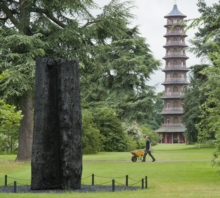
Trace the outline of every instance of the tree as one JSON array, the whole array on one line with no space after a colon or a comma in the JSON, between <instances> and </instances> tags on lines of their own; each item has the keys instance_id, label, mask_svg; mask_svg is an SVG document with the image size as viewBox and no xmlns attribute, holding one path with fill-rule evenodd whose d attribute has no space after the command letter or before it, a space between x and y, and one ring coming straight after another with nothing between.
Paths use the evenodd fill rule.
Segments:
<instances>
[{"instance_id":1,"label":"tree","mask_svg":"<svg viewBox=\"0 0 220 198\"><path fill-rule=\"evenodd\" d=\"M18 137L18 130L20 125L20 121L22 118L21 111L16 111L16 107L5 103L4 101L0 100L0 144L1 142L0 150L8 152L8 151L12 153L13 152L17 149Z\"/></svg>"},{"instance_id":2,"label":"tree","mask_svg":"<svg viewBox=\"0 0 220 198\"><path fill-rule=\"evenodd\" d=\"M92 114L89 110L83 110L82 113L82 130L83 132L82 137L83 153L85 154L89 154L93 153L94 154L102 150L102 146L103 142L105 139L105 137L101 135L99 129L97 129L96 124L95 124L93 119Z\"/></svg>"},{"instance_id":3,"label":"tree","mask_svg":"<svg viewBox=\"0 0 220 198\"><path fill-rule=\"evenodd\" d=\"M123 130L122 125L122 124L118 118L116 113L115 110L108 108L102 108L98 109L94 109L92 113L93 113L94 122L96 123L97 127L100 131L101 135L105 137L103 143L103 150L106 151L126 151L128 147L127 140L127 138Z\"/></svg>"},{"instance_id":4,"label":"tree","mask_svg":"<svg viewBox=\"0 0 220 198\"><path fill-rule=\"evenodd\" d=\"M182 116L183 122L184 122L186 127L185 136L188 144L192 144L198 142L198 131L195 126L201 121L201 118L199 117L201 113L200 109L200 105L201 105L206 101L205 90L203 87L206 84L207 76L200 73L203 69L208 67L208 65L195 65L190 67L190 83L188 86L184 87L184 115Z\"/></svg>"},{"instance_id":5,"label":"tree","mask_svg":"<svg viewBox=\"0 0 220 198\"><path fill-rule=\"evenodd\" d=\"M215 3L211 6L207 6L207 5L204 0L198 0L198 11L199 11L201 15L199 18L192 20L191 24L187 27L189 28L193 28L197 27L198 31L195 33L195 37L191 40L190 41L192 45L190 48L190 52L191 51L197 55L197 57L207 57L208 54L215 51L215 50L212 45L209 41L211 41L219 45L220 43L220 36L219 38L220 30L220 25L219 27L220 17L219 18L220 9L219 2Z\"/></svg>"},{"instance_id":6,"label":"tree","mask_svg":"<svg viewBox=\"0 0 220 198\"><path fill-rule=\"evenodd\" d=\"M220 99L220 83L219 79L220 73L220 46L220 34L219 27L220 17L219 13L220 9L220 1L217 3L209 7L206 4L203 0L199 0L198 7L199 5L199 12L203 15L199 18L194 20L189 27L199 27L196 37L192 42L193 46L192 51L198 55L196 56L206 56L211 62L210 66L204 69L200 74L207 76L207 80L205 84L205 94L207 98L204 103L200 106L201 116L200 115L201 121L195 126L198 131L198 135L199 141L206 141L211 139L215 139L215 143L217 150L214 155L214 161L213 161L215 165L220 165L215 159L217 158L220 151L220 138L219 134L220 118L220 105L219 107Z\"/></svg>"},{"instance_id":7,"label":"tree","mask_svg":"<svg viewBox=\"0 0 220 198\"><path fill-rule=\"evenodd\" d=\"M160 62L154 58L144 38L139 36L138 27L126 28L126 34L121 35L112 38L112 42L104 44L103 47L104 53L98 56L100 62L103 66L102 71L98 74L91 71L87 78L82 79L81 83L82 83L82 101L84 107L89 107L93 106L102 107L107 106L116 110L119 117L122 121L126 120L135 121L139 123L144 123L154 117L153 110L154 112L154 103L156 99L155 88L147 85L147 82L153 72L159 68Z\"/></svg>"},{"instance_id":8,"label":"tree","mask_svg":"<svg viewBox=\"0 0 220 198\"><path fill-rule=\"evenodd\" d=\"M101 13L94 18L90 11L99 7L91 0L66 0L60 1L34 0L2 0L0 4L0 36L1 40L0 45L0 71L3 72L7 69L10 74L7 78L3 79L0 83L0 91L1 97L12 103L17 105L21 109L24 116L21 122L19 133L19 146L17 160L24 160L30 159L31 155L32 138L33 134L33 121L32 117L33 111L33 100L34 70L35 60L37 57L64 58L80 60L80 64L81 68L89 68L89 70L95 72L102 67L97 58L97 54L103 53L102 45L119 35L125 34L128 25L131 18L130 9L133 5L131 1L121 3L117 0L112 0L108 5L104 6Z\"/></svg>"},{"instance_id":9,"label":"tree","mask_svg":"<svg viewBox=\"0 0 220 198\"><path fill-rule=\"evenodd\" d=\"M219 131L220 121L220 104L219 106L220 100L220 83L219 79L220 73L220 61L219 57L220 53L220 49L218 46L218 51L214 53L210 53L209 56L213 61L214 66L210 67L208 67L202 71L202 74L207 75L207 82L205 83L205 87L204 87L206 91L205 93L207 97L206 101L200 106L201 114L200 116L201 120L196 126L199 132L199 137L200 141L206 141L211 139L215 139L215 137Z\"/></svg>"}]
</instances>

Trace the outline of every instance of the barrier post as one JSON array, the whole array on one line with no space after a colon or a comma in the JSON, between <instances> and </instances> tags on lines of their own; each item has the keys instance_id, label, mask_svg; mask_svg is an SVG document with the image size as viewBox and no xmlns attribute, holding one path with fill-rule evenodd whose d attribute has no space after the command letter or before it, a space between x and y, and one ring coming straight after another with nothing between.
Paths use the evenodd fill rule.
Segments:
<instances>
[{"instance_id":1,"label":"barrier post","mask_svg":"<svg viewBox=\"0 0 220 198\"><path fill-rule=\"evenodd\" d=\"M7 175L5 175L5 186L7 186Z\"/></svg>"},{"instance_id":2,"label":"barrier post","mask_svg":"<svg viewBox=\"0 0 220 198\"><path fill-rule=\"evenodd\" d=\"M113 178L112 183L112 192L116 191L115 190L115 180Z\"/></svg>"},{"instance_id":3,"label":"barrier post","mask_svg":"<svg viewBox=\"0 0 220 198\"><path fill-rule=\"evenodd\" d=\"M94 185L94 174L92 174L92 185Z\"/></svg>"},{"instance_id":4,"label":"barrier post","mask_svg":"<svg viewBox=\"0 0 220 198\"><path fill-rule=\"evenodd\" d=\"M126 175L126 186L128 186L128 175Z\"/></svg>"},{"instance_id":5,"label":"barrier post","mask_svg":"<svg viewBox=\"0 0 220 198\"><path fill-rule=\"evenodd\" d=\"M18 192L17 191L17 184L15 180L14 182L14 193Z\"/></svg>"},{"instance_id":6,"label":"barrier post","mask_svg":"<svg viewBox=\"0 0 220 198\"><path fill-rule=\"evenodd\" d=\"M145 187L147 190L148 186L148 179L146 175L145 177Z\"/></svg>"}]
</instances>

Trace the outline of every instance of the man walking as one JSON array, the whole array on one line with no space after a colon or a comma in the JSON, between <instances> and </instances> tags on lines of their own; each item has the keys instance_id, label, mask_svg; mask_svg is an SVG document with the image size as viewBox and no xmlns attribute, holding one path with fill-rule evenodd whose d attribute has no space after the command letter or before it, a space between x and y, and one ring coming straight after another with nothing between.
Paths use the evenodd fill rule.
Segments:
<instances>
[{"instance_id":1,"label":"man walking","mask_svg":"<svg viewBox=\"0 0 220 198\"><path fill-rule=\"evenodd\" d=\"M149 136L146 136L146 147L142 162L145 162L146 156L148 153L149 155L152 159L152 162L156 161L156 160L152 154L151 153L151 145L150 141Z\"/></svg>"}]
</instances>

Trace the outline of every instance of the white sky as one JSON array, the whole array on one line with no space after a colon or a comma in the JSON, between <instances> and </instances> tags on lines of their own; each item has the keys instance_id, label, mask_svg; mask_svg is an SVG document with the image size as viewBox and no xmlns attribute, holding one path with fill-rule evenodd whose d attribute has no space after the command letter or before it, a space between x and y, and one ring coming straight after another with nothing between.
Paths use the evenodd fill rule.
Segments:
<instances>
[{"instance_id":1,"label":"white sky","mask_svg":"<svg viewBox=\"0 0 220 198\"><path fill-rule=\"evenodd\" d=\"M167 30L163 27L166 23L166 19L163 17L166 15L173 9L174 2L175 0L134 0L135 4L137 8L133 9L132 12L136 17L131 24L138 25L140 30L141 36L146 38L146 42L150 45L150 48L155 58L161 60L162 64L160 71L156 71L151 77L151 80L146 84L153 86L157 85L157 91L159 92L164 90L164 86L160 84L163 83L165 76L164 72L161 71L164 66L165 62L162 58L165 54L165 48L161 47L165 44L165 38L164 36ZM176 0L177 5L180 12L187 16L185 19L191 19L196 18L200 16L197 5L198 0ZM187 56L190 58L187 61L187 65L188 67L192 65L202 63L202 60L196 58L194 54L187 52ZM186 42L189 46L188 40L193 38L196 31L196 29L191 29L193 30L188 30L186 34L189 36L186 38ZM101 7L111 1L109 0L93 0ZM212 5L214 3L218 3L218 0L205 0L208 6ZM126 0L121 0L122 2Z\"/></svg>"}]
</instances>

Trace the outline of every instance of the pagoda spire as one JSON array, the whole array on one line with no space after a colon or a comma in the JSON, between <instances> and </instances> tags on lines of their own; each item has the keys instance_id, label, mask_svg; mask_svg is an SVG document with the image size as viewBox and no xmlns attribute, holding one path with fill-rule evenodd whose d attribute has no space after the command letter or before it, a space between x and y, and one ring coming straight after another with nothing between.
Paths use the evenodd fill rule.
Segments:
<instances>
[{"instance_id":1,"label":"pagoda spire","mask_svg":"<svg viewBox=\"0 0 220 198\"><path fill-rule=\"evenodd\" d=\"M176 0L174 0L174 5L177 5Z\"/></svg>"}]
</instances>

